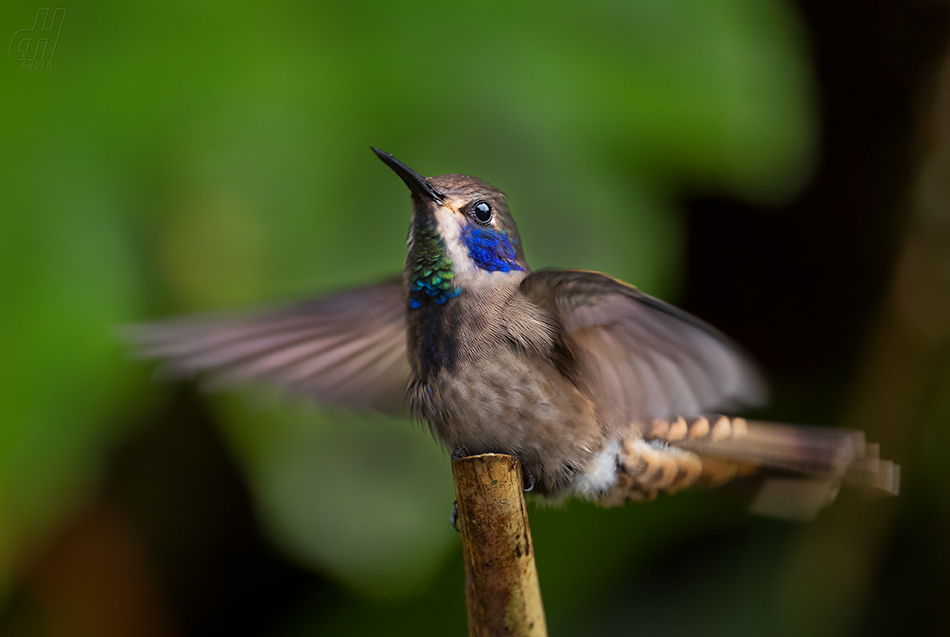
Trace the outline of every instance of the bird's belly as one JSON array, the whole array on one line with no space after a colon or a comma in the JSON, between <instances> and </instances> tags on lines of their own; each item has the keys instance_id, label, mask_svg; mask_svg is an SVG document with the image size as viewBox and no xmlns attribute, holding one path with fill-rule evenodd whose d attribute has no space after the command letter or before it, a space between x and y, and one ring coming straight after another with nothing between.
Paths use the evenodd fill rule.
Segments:
<instances>
[{"instance_id":1,"label":"bird's belly","mask_svg":"<svg viewBox=\"0 0 950 637\"><path fill-rule=\"evenodd\" d=\"M431 385L438 417L430 420L438 434L449 448L464 448L471 454L492 452L516 455L523 463L526 471L534 477L541 492L552 494L562 489L574 474L586 466L592 454L602 447L604 434L595 407L592 402L545 360L533 360L505 350L460 362L453 371L443 370Z\"/></svg>"}]
</instances>

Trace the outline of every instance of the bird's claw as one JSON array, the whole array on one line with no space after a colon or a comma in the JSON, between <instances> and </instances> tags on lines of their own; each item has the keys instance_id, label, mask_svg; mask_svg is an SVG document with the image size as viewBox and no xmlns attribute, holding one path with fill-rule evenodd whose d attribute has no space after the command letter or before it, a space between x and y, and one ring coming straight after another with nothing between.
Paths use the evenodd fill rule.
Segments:
<instances>
[{"instance_id":1,"label":"bird's claw","mask_svg":"<svg viewBox=\"0 0 950 637\"><path fill-rule=\"evenodd\" d=\"M468 450L463 447L459 447L454 450L451 455L451 461L454 462L461 459L469 456Z\"/></svg>"},{"instance_id":2,"label":"bird's claw","mask_svg":"<svg viewBox=\"0 0 950 637\"><path fill-rule=\"evenodd\" d=\"M461 532L457 525L458 519L458 509L457 500L453 502L453 507L452 512L450 516L450 522L453 528L458 532Z\"/></svg>"},{"instance_id":3,"label":"bird's claw","mask_svg":"<svg viewBox=\"0 0 950 637\"><path fill-rule=\"evenodd\" d=\"M523 488L523 492L527 493L533 491L536 483L536 479L531 473L526 474L528 485Z\"/></svg>"}]
</instances>

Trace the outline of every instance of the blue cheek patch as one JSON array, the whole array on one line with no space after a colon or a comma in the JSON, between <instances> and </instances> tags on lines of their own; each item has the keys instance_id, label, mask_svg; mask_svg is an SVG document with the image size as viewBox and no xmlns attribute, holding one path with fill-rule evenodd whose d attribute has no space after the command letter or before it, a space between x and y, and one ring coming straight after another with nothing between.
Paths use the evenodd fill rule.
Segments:
<instances>
[{"instance_id":1,"label":"blue cheek patch","mask_svg":"<svg viewBox=\"0 0 950 637\"><path fill-rule=\"evenodd\" d=\"M468 224L463 228L460 237L467 249L469 256L480 269L492 272L509 272L513 270L520 271L525 270L516 262L516 251L505 232L486 227L480 227L473 224Z\"/></svg>"}]
</instances>

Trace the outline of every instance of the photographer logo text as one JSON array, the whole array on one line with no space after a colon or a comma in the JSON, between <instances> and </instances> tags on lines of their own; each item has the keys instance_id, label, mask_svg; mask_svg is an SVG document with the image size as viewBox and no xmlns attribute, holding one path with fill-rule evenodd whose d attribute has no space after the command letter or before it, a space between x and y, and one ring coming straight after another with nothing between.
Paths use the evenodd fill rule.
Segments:
<instances>
[{"instance_id":1,"label":"photographer logo text","mask_svg":"<svg viewBox=\"0 0 950 637\"><path fill-rule=\"evenodd\" d=\"M66 8L40 8L37 12L33 27L18 30L12 37L9 48L10 55L21 64L21 70L48 70L52 68L52 61L65 18Z\"/></svg>"}]
</instances>

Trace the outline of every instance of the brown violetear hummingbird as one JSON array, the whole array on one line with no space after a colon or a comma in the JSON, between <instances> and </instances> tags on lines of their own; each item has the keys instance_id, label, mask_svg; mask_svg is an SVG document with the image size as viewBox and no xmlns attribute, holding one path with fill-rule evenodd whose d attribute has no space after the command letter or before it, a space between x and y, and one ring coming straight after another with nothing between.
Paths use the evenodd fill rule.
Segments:
<instances>
[{"instance_id":1,"label":"brown violetear hummingbird","mask_svg":"<svg viewBox=\"0 0 950 637\"><path fill-rule=\"evenodd\" d=\"M217 385L262 380L325 403L411 416L427 424L449 449L510 454L519 458L537 493L550 497L575 496L609 506L648 499L696 484L715 485L759 467L776 470L752 508L761 512L796 517L812 515L832 499L843 481L891 493L898 491L899 467L879 457L858 431L746 421L719 415L763 403L767 394L758 372L736 345L702 321L605 274L577 270L532 272L525 259L518 231L502 192L478 178L455 173L426 179L384 151L372 149L408 185L413 205L403 277L310 301L224 319L187 319L136 327L129 333L143 355L162 359L166 370L182 375L208 371Z\"/></svg>"}]
</instances>

